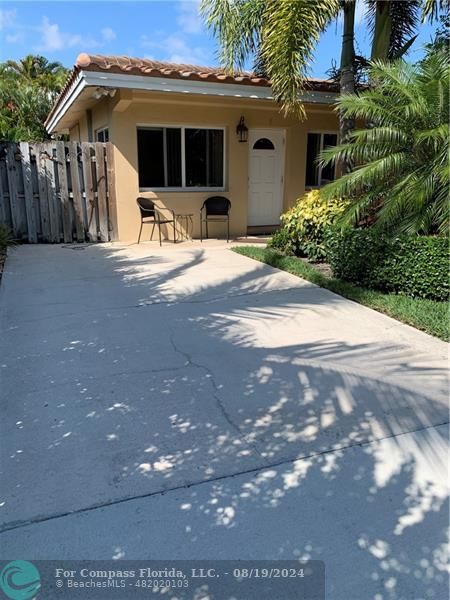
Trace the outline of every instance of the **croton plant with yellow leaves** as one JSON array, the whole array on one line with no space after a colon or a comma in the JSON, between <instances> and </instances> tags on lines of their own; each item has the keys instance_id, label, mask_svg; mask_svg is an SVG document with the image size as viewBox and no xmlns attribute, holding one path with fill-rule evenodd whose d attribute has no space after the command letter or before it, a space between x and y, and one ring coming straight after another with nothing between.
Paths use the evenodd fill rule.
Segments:
<instances>
[{"instance_id":1,"label":"croton plant with yellow leaves","mask_svg":"<svg viewBox=\"0 0 450 600\"><path fill-rule=\"evenodd\" d=\"M297 200L294 206L281 216L282 227L272 238L270 245L285 252L301 256L305 256L314 261L325 260L326 254L324 239L327 230L332 226L348 205L350 201L337 198L324 201L320 194L320 190L311 190Z\"/></svg>"}]
</instances>

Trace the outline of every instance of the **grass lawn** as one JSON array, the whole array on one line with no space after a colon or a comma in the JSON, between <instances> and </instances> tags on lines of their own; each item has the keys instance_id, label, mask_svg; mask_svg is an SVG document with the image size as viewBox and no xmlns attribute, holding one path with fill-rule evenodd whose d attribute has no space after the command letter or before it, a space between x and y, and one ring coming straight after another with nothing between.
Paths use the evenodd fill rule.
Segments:
<instances>
[{"instance_id":1,"label":"grass lawn","mask_svg":"<svg viewBox=\"0 0 450 600\"><path fill-rule=\"evenodd\" d=\"M449 330L449 303L430 300L412 298L396 294L390 294L359 287L347 282L324 275L312 266L295 257L285 256L272 249L249 246L233 247L235 252L296 275L338 294L383 313L446 341L450 339Z\"/></svg>"}]
</instances>

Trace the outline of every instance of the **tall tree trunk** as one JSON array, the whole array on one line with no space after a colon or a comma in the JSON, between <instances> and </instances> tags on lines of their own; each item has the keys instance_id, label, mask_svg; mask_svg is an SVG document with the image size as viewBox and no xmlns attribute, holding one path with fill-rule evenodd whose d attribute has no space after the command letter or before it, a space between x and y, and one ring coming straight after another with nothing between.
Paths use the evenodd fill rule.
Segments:
<instances>
[{"instance_id":1,"label":"tall tree trunk","mask_svg":"<svg viewBox=\"0 0 450 600\"><path fill-rule=\"evenodd\" d=\"M354 29L356 0L343 0L343 36L341 52L340 75L340 91L342 94L353 93L355 90L355 60L354 37ZM341 111L340 116L340 137L342 144L347 141L350 133L354 128L355 124L354 119L344 116ZM341 171L343 175L351 170L351 164L344 160L341 164Z\"/></svg>"},{"instance_id":2,"label":"tall tree trunk","mask_svg":"<svg viewBox=\"0 0 450 600\"><path fill-rule=\"evenodd\" d=\"M371 60L379 59L382 60L387 60L389 55L392 27L392 21L390 9L390 2L385 0L377 0L375 8L375 21L372 44Z\"/></svg>"}]
</instances>

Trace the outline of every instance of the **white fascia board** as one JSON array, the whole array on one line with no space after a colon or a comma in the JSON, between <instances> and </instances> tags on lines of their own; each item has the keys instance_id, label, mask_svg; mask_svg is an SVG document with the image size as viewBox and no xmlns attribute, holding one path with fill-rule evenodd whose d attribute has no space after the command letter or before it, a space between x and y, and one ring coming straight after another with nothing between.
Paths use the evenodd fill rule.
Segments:
<instances>
[{"instance_id":1,"label":"white fascia board","mask_svg":"<svg viewBox=\"0 0 450 600\"><path fill-rule=\"evenodd\" d=\"M169 78L145 76L88 71L84 73L87 85L103 87L122 88L162 92L166 92L228 97L270 100L274 100L271 87L250 85L174 79ZM332 104L336 101L337 93L307 91L300 95L301 101L309 103Z\"/></svg>"},{"instance_id":2,"label":"white fascia board","mask_svg":"<svg viewBox=\"0 0 450 600\"><path fill-rule=\"evenodd\" d=\"M80 72L72 84L71 88L62 102L51 118L46 126L47 131L51 134L55 130L56 126L59 121L64 115L82 91L86 86L86 84L83 72Z\"/></svg>"},{"instance_id":3,"label":"white fascia board","mask_svg":"<svg viewBox=\"0 0 450 600\"><path fill-rule=\"evenodd\" d=\"M70 91L47 125L47 130L52 133L58 122L64 115L84 88L88 86L97 87L131 89L160 92L192 94L198 95L267 100L274 100L270 87L239 84L208 82L135 75L87 71L81 70ZM326 92L306 91L299 96L300 101L307 103L331 105L336 102L338 94Z\"/></svg>"}]
</instances>

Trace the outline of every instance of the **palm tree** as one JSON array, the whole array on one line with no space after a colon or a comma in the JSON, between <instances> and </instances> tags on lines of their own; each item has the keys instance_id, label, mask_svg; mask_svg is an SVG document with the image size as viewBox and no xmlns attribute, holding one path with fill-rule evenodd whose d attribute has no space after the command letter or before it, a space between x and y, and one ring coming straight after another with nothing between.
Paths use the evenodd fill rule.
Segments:
<instances>
[{"instance_id":1,"label":"palm tree","mask_svg":"<svg viewBox=\"0 0 450 600\"><path fill-rule=\"evenodd\" d=\"M416 38L415 32L418 26L422 0L366 0L369 25L372 31L372 41L371 60L391 60L403 56L411 46Z\"/></svg>"},{"instance_id":2,"label":"palm tree","mask_svg":"<svg viewBox=\"0 0 450 600\"><path fill-rule=\"evenodd\" d=\"M430 18L428 19L434 20L438 18L440 14L448 14L449 8L449 0L423 0L423 18L425 19Z\"/></svg>"},{"instance_id":3,"label":"palm tree","mask_svg":"<svg viewBox=\"0 0 450 600\"><path fill-rule=\"evenodd\" d=\"M355 20L356 0L342 0L341 5L343 12L343 32L341 54L341 59L339 72L340 76L340 91L344 94L350 94L355 92L355 46L354 42L355 32ZM355 125L354 119L345 115L342 111L339 113L340 121L340 138L343 142L347 141L349 136ZM351 170L351 164L347 161L343 161L341 165L341 172L344 174Z\"/></svg>"},{"instance_id":4,"label":"palm tree","mask_svg":"<svg viewBox=\"0 0 450 600\"><path fill-rule=\"evenodd\" d=\"M57 95L60 91L69 72L58 62L49 62L45 57L32 55L28 55L19 61L10 60L0 64L0 138L15 141L26 139L35 141L48 138L48 134L43 124Z\"/></svg>"},{"instance_id":5,"label":"palm tree","mask_svg":"<svg viewBox=\"0 0 450 600\"><path fill-rule=\"evenodd\" d=\"M285 112L295 112L301 117L306 116L299 96L305 85L306 75L313 56L313 52L321 34L331 21L342 11L343 15L343 33L339 74L341 93L353 93L355 89L355 66L354 29L356 0L202 0L201 9L207 23L218 38L221 54L221 63L227 70L242 69L250 56L255 57L254 65L257 73L270 79L275 97L281 104ZM415 40L413 34L418 23L420 4L424 2L424 16L433 19L449 0L440 0L438 7L434 0L365 0L373 33L372 58L387 60L399 57L407 51ZM345 142L354 127L354 120L347 114L340 112L340 139ZM345 159L341 165L342 174L348 172L352 166Z\"/></svg>"},{"instance_id":6,"label":"palm tree","mask_svg":"<svg viewBox=\"0 0 450 600\"><path fill-rule=\"evenodd\" d=\"M32 84L36 83L45 88L51 92L59 92L68 74L68 70L59 62L50 62L45 57L38 55L28 55L19 61L9 60L4 63L4 69L9 72L18 76L21 81Z\"/></svg>"},{"instance_id":7,"label":"palm tree","mask_svg":"<svg viewBox=\"0 0 450 600\"><path fill-rule=\"evenodd\" d=\"M243 69L248 58L255 55L271 82L274 95L281 104L285 112L292 111L304 117L304 109L298 95L305 87L308 69L313 57L313 52L321 34L330 22L339 12L341 4L339 0L260 0L202 0L201 9L207 23L213 30L219 41L221 53L221 64L231 72L234 68Z\"/></svg>"},{"instance_id":8,"label":"palm tree","mask_svg":"<svg viewBox=\"0 0 450 600\"><path fill-rule=\"evenodd\" d=\"M414 66L399 60L389 65L379 60L373 63L371 74L378 85L361 93L344 96L338 101L339 108L346 116L371 122L371 128L353 131L348 142L324 151L322 155L323 164L350 160L355 166L354 170L321 189L324 197L351 197L354 201L343 217L345 222L355 224L370 216L375 218L375 225L396 232L444 232L448 226L448 193L450 182L449 154L450 150L449 111L450 67L446 52L438 49L430 52L424 61Z\"/></svg>"}]
</instances>

